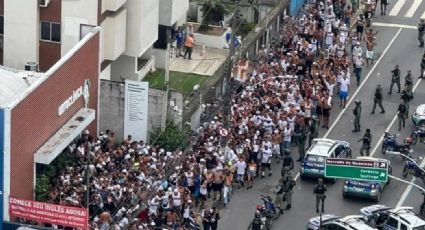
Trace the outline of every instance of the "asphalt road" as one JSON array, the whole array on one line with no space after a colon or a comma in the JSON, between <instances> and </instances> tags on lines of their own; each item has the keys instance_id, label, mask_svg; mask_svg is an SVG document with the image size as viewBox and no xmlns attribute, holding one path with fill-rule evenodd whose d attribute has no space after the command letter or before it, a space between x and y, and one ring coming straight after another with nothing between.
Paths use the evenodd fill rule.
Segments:
<instances>
[{"instance_id":1,"label":"asphalt road","mask_svg":"<svg viewBox=\"0 0 425 230\"><path fill-rule=\"evenodd\" d=\"M373 26L373 30L378 30L376 51L377 55L375 65L363 68L362 83L359 90L352 77L353 85L350 89L350 99L357 99L362 101L363 110L361 122L363 131L359 133L352 133L353 110L354 106L353 100L345 110L339 109L338 98L331 114L331 121L335 124L328 132L324 129L320 129L320 136L326 136L327 138L345 140L351 143L353 157L358 156L360 145L357 140L361 138L366 128L371 128L373 137L374 157L390 159L393 169L393 176L401 177L402 173L403 162L400 156L388 155L382 155L379 142L385 130L400 134L400 141L409 135L413 126L409 118L405 128L398 132L398 120L394 119L398 105L401 101L399 94L387 95L391 77L390 71L398 63L402 72L402 84L404 84L404 77L408 69L411 69L414 76L415 86L414 99L410 105L409 117L413 113L418 105L425 103L425 82L418 81L419 69L419 62L424 49L417 46L417 31L413 28L425 10L425 1L421 4L411 17L404 17L408 13L412 14L411 5L414 0L407 0L395 16L397 10L393 10L393 17L388 15L394 6L390 5L387 11L387 16L380 17L378 8L374 23L381 26ZM246 229L253 217L256 205L261 203L260 193L268 193L274 197L273 190L277 183L280 172L280 164L274 163L273 168L275 173L270 177L256 180L253 189L249 190L241 189L236 191L228 207L221 210L222 219L219 223L219 229ZM309 217L318 216L315 212L315 198L313 194L313 188L316 182L315 180L300 181L298 177L293 197L293 207L273 223L273 229L303 229ZM379 203L392 207L399 206L412 206L418 209L423 198L419 190L393 179L383 192ZM343 179L334 184L329 184L325 206L325 212L340 215L358 214L360 207L375 204L371 201L356 199L343 199L342 194ZM377 84L381 84L384 90L384 106L386 110L386 114L379 114L379 107L374 115L369 114L372 108L374 91ZM416 158L424 156L425 144L418 143L414 148ZM299 164L293 171L294 177L299 171ZM299 156L294 148L293 155L295 159ZM421 186L425 186L417 179L415 183ZM397 2L392 0L391 4Z\"/></svg>"}]
</instances>

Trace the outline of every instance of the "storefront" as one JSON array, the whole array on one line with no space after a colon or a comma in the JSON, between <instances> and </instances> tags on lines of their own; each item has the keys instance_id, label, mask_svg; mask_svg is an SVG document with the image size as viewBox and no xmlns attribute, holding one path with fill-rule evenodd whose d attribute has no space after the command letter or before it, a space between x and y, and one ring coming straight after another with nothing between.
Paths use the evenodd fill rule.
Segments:
<instances>
[{"instance_id":1,"label":"storefront","mask_svg":"<svg viewBox=\"0 0 425 230\"><path fill-rule=\"evenodd\" d=\"M16 216L9 208L9 199L16 199L34 200L35 176L36 164L49 164L84 130L88 130L93 133L97 133L99 70L99 29L97 28L86 36L49 70L44 73L10 71L4 68L0 68L0 148L2 155L0 162L4 167L0 167L0 190L2 197L0 207L4 207L3 211L4 221L13 220Z\"/></svg>"}]
</instances>

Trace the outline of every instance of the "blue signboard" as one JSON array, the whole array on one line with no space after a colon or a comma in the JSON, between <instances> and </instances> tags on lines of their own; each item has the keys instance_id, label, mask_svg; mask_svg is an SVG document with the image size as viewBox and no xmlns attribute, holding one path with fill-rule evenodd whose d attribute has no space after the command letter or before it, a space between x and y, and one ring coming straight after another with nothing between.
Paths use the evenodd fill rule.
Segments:
<instances>
[{"instance_id":1,"label":"blue signboard","mask_svg":"<svg viewBox=\"0 0 425 230\"><path fill-rule=\"evenodd\" d=\"M4 171L3 173L4 163L3 165L4 159L4 152L5 132L5 110L1 108L0 109L0 222L1 220L0 226L0 230L3 230L4 212L3 214L4 209L4 205L3 200L4 202L3 191L4 193L3 187L4 189L3 177Z\"/></svg>"},{"instance_id":2,"label":"blue signboard","mask_svg":"<svg viewBox=\"0 0 425 230\"><path fill-rule=\"evenodd\" d=\"M290 5L290 15L293 16L297 16L298 13L303 4L304 4L305 0L291 0Z\"/></svg>"}]
</instances>

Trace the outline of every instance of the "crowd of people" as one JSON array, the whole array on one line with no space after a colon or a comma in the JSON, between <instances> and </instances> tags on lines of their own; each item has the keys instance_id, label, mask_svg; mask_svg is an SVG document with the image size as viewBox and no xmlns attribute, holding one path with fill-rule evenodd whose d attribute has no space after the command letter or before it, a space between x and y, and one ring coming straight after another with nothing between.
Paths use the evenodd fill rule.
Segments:
<instances>
[{"instance_id":1,"label":"crowd of people","mask_svg":"<svg viewBox=\"0 0 425 230\"><path fill-rule=\"evenodd\" d=\"M262 46L259 53L251 63L247 79L232 96L231 125L228 135L228 151L221 151L220 144L223 132L223 114L219 113L212 121L202 125L197 143L183 154L183 150L168 151L158 146L151 146L143 141L133 140L131 136L121 142L116 140L113 132L102 133L97 137L85 131L80 141L70 148L76 157L75 164L59 172L49 193L49 201L65 205L86 206L89 202L90 224L95 229L157 229L196 229L202 224L204 230L217 229L220 216L215 205L207 202L208 198L225 205L229 203L235 189L251 189L256 180L272 175L271 160L278 159L293 146L297 146L297 153L288 153L300 161L313 138L318 137L319 132L329 129L331 108L345 108L351 82L351 63L354 67L358 85L360 81L363 52L359 46L364 32L357 27L357 32L350 33L353 11L345 0L329 0L326 9L323 1L309 0L300 16L287 20L276 38L268 46ZM167 169L177 161L181 162L167 178ZM364 42L373 42L373 31L369 31ZM157 188L157 193L150 197L151 188ZM142 210L133 221L135 211ZM86 188L86 179L91 187Z\"/></svg>"}]
</instances>

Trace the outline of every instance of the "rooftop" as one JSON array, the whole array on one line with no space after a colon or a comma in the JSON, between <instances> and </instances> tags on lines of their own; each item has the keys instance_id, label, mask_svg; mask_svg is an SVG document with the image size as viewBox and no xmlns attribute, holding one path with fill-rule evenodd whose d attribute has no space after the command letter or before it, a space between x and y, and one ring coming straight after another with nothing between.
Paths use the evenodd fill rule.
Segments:
<instances>
[{"instance_id":1,"label":"rooftop","mask_svg":"<svg viewBox=\"0 0 425 230\"><path fill-rule=\"evenodd\" d=\"M28 90L31 85L37 81L40 77L44 75L44 73L40 73L31 71L27 71L14 69L2 66L0 66L0 107L5 107L24 95L27 89Z\"/></svg>"}]
</instances>

